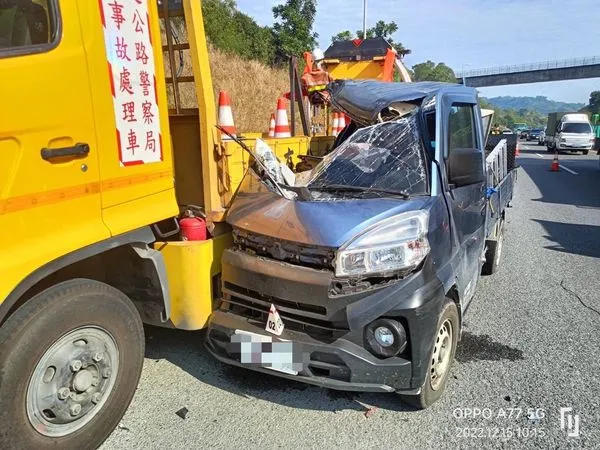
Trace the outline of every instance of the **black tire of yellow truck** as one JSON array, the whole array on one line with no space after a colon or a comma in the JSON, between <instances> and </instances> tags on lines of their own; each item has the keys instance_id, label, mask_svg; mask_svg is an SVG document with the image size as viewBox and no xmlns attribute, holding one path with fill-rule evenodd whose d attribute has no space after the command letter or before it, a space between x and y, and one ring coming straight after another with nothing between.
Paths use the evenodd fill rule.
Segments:
<instances>
[{"instance_id":1,"label":"black tire of yellow truck","mask_svg":"<svg viewBox=\"0 0 600 450\"><path fill-rule=\"evenodd\" d=\"M30 299L11 316L0 329L0 440L3 448L31 448L90 449L99 447L118 424L129 405L136 389L142 369L145 345L143 325L138 312L128 297L109 285L88 279L74 279L52 286Z\"/></svg>"}]
</instances>

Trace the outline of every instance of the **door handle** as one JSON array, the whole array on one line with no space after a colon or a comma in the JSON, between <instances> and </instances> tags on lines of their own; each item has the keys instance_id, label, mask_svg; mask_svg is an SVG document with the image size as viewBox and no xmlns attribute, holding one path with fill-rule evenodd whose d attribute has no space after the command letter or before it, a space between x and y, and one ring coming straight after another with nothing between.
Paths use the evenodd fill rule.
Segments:
<instances>
[{"instance_id":1,"label":"door handle","mask_svg":"<svg viewBox=\"0 0 600 450\"><path fill-rule=\"evenodd\" d=\"M73 146L69 147L57 148L49 149L51 148L41 148L41 158L47 161L56 158L68 156L84 156L89 154L90 150L89 145L85 143L78 143Z\"/></svg>"}]
</instances>

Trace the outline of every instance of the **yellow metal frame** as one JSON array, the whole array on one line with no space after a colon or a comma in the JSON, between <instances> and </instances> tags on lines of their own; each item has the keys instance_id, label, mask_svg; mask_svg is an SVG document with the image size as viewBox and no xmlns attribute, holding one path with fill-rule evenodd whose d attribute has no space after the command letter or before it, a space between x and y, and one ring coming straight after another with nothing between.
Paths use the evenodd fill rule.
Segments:
<instances>
[{"instance_id":1,"label":"yellow metal frame","mask_svg":"<svg viewBox=\"0 0 600 450\"><path fill-rule=\"evenodd\" d=\"M165 261L170 290L171 302L171 322L177 329L196 330L204 328L214 308L213 279L221 272L221 256L223 252L232 242L231 234L230 233L205 241L195 241L155 242L154 248L160 251Z\"/></svg>"},{"instance_id":2,"label":"yellow metal frame","mask_svg":"<svg viewBox=\"0 0 600 450\"><path fill-rule=\"evenodd\" d=\"M204 193L204 206L208 214L222 214L224 209L218 187L218 165L214 155L219 153L218 140L216 114L217 114L214 97L212 80L205 34L201 2L192 0L184 0L183 3L193 69L200 120L199 119L202 162L202 170Z\"/></svg>"}]
</instances>

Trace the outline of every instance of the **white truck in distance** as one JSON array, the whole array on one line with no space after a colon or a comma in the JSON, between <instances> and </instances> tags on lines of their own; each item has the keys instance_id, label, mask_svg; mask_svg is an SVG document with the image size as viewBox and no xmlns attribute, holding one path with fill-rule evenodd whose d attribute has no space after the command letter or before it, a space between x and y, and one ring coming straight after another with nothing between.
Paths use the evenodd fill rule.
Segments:
<instances>
[{"instance_id":1,"label":"white truck in distance","mask_svg":"<svg viewBox=\"0 0 600 450\"><path fill-rule=\"evenodd\" d=\"M546 145L549 152L565 150L574 151L581 151L586 156L594 146L595 138L591 124L587 115L580 113L549 113L545 139Z\"/></svg>"}]
</instances>

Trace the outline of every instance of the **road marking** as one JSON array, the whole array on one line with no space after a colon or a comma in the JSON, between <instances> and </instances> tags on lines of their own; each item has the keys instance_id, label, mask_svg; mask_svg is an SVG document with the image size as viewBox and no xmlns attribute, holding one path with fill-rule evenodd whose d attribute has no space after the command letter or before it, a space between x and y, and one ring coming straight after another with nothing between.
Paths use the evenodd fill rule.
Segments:
<instances>
[{"instance_id":1,"label":"road marking","mask_svg":"<svg viewBox=\"0 0 600 450\"><path fill-rule=\"evenodd\" d=\"M538 153L534 153L539 157L542 158L544 158L544 156Z\"/></svg>"},{"instance_id":2,"label":"road marking","mask_svg":"<svg viewBox=\"0 0 600 450\"><path fill-rule=\"evenodd\" d=\"M562 165L559 165L559 167L563 169L572 174L577 175L578 175L578 173Z\"/></svg>"}]
</instances>

